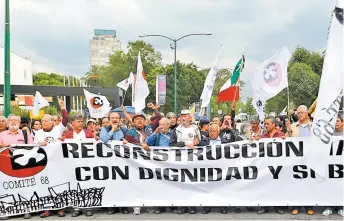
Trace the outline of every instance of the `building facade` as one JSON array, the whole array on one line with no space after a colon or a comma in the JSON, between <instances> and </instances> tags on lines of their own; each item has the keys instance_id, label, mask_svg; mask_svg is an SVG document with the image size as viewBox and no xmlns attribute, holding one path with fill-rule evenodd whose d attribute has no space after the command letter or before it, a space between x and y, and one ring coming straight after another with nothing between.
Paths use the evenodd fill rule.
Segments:
<instances>
[{"instance_id":1,"label":"building facade","mask_svg":"<svg viewBox=\"0 0 344 221\"><path fill-rule=\"evenodd\" d=\"M19 55L11 51L10 56L10 76L11 74L10 81L11 85L33 85L33 72L32 68L33 66L33 62L29 59L25 57ZM0 85L4 85L4 49L1 45L0 48ZM4 100L3 97L3 91L0 91L0 112L2 111L3 107ZM20 102L18 97L13 96L13 100L12 100L11 101L11 105L19 105Z\"/></svg>"},{"instance_id":2,"label":"building facade","mask_svg":"<svg viewBox=\"0 0 344 221\"><path fill-rule=\"evenodd\" d=\"M11 51L10 55L10 59L11 65L10 64L11 84L14 85L33 85L33 72L32 70L33 62L29 59L25 57L19 55ZM4 84L4 48L0 46L0 84Z\"/></svg>"},{"instance_id":3,"label":"building facade","mask_svg":"<svg viewBox=\"0 0 344 221\"><path fill-rule=\"evenodd\" d=\"M121 50L121 44L119 40L117 39L116 35L116 31L114 30L95 29L94 32L94 37L90 40L89 45L90 43L90 63L91 67L94 66L105 66L108 64L109 60L109 55L114 54L116 51Z\"/></svg>"}]
</instances>

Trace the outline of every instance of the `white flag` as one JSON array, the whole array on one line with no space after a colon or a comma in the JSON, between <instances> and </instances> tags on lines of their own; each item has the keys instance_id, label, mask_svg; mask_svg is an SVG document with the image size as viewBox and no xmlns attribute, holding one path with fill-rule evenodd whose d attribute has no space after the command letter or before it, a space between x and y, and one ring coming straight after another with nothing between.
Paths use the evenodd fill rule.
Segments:
<instances>
[{"instance_id":1,"label":"white flag","mask_svg":"<svg viewBox=\"0 0 344 221\"><path fill-rule=\"evenodd\" d=\"M344 71L344 67L343 63L344 59L344 52L343 43L344 39L343 16L344 0L338 0L333 15L329 32L326 52L325 56L317 102L312 127L311 136L312 148L307 153L307 164L315 171L317 176L326 179L328 172L328 166L323 161L323 157L329 155L332 142L332 136L335 129L335 125L341 102L343 90Z\"/></svg>"},{"instance_id":2,"label":"white flag","mask_svg":"<svg viewBox=\"0 0 344 221\"><path fill-rule=\"evenodd\" d=\"M207 107L210 103L211 98L218 70L219 60L221 53L221 47L219 51L219 52L210 69L204 84L204 86L200 99L202 100L202 104L201 107Z\"/></svg>"},{"instance_id":3,"label":"white flag","mask_svg":"<svg viewBox=\"0 0 344 221\"><path fill-rule=\"evenodd\" d=\"M43 97L39 91L36 91L34 100L33 111L33 115L35 116L39 116L39 110L44 107L49 106L49 102Z\"/></svg>"},{"instance_id":4,"label":"white flag","mask_svg":"<svg viewBox=\"0 0 344 221\"><path fill-rule=\"evenodd\" d=\"M91 118L100 118L104 117L108 114L111 109L110 103L109 102L105 96L95 94L91 93L84 89L84 93L87 104L88 110L89 108L89 113Z\"/></svg>"},{"instance_id":5,"label":"white flag","mask_svg":"<svg viewBox=\"0 0 344 221\"><path fill-rule=\"evenodd\" d=\"M257 94L256 96L258 100L265 101L277 95L281 91L288 86L288 82L287 69L289 60L291 56L287 48L283 47L282 49L273 56L264 62L260 65L258 67L254 74L252 83L253 89Z\"/></svg>"},{"instance_id":6,"label":"white flag","mask_svg":"<svg viewBox=\"0 0 344 221\"><path fill-rule=\"evenodd\" d=\"M263 125L265 117L265 101L260 100L257 96L254 99L253 97L252 104L255 109L259 119L261 127Z\"/></svg>"},{"instance_id":7,"label":"white flag","mask_svg":"<svg viewBox=\"0 0 344 221\"><path fill-rule=\"evenodd\" d=\"M134 80L134 77L132 72L131 72L128 78L118 83L116 86L126 91L128 90L129 86L133 84Z\"/></svg>"},{"instance_id":8,"label":"white flag","mask_svg":"<svg viewBox=\"0 0 344 221\"><path fill-rule=\"evenodd\" d=\"M280 114L280 116L284 116L287 115L287 105L282 111Z\"/></svg>"},{"instance_id":9,"label":"white flag","mask_svg":"<svg viewBox=\"0 0 344 221\"><path fill-rule=\"evenodd\" d=\"M134 86L134 93L135 91L133 98L133 105L131 105L135 108L135 112L137 113L140 113L145 107L146 105L145 100L149 94L150 93L149 91L148 84L144 77L145 76L142 65L140 53L139 51L138 57L137 68L137 72L135 81Z\"/></svg>"}]
</instances>

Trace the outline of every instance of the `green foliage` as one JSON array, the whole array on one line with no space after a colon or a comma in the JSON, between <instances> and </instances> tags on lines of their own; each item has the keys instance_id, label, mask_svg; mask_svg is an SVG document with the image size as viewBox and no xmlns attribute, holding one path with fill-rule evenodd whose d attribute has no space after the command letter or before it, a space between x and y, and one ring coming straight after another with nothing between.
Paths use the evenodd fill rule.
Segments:
<instances>
[{"instance_id":1,"label":"green foliage","mask_svg":"<svg viewBox=\"0 0 344 221\"><path fill-rule=\"evenodd\" d=\"M41 72L34 75L33 76L33 84L36 85L48 85L59 86L63 86L63 80L64 82L63 76L53 73L49 74Z\"/></svg>"},{"instance_id":2,"label":"green foliage","mask_svg":"<svg viewBox=\"0 0 344 221\"><path fill-rule=\"evenodd\" d=\"M252 104L252 102L253 98L251 97L247 97L244 105L242 109L242 112L245 113L249 115L254 115L256 112Z\"/></svg>"},{"instance_id":3,"label":"green foliage","mask_svg":"<svg viewBox=\"0 0 344 221\"><path fill-rule=\"evenodd\" d=\"M322 72L323 65L324 59L324 54L322 53L311 51L299 46L300 47L297 47L292 56L289 63L289 68L293 66L293 64L298 63L303 63L309 65L313 71L314 72L320 76L321 76Z\"/></svg>"},{"instance_id":4,"label":"green foliage","mask_svg":"<svg viewBox=\"0 0 344 221\"><path fill-rule=\"evenodd\" d=\"M320 78L317 74L312 71L311 67L306 64L300 63L295 63L291 68L290 66L289 75L290 99L294 104L299 105L303 104L309 106L311 105L316 98L319 90Z\"/></svg>"},{"instance_id":5,"label":"green foliage","mask_svg":"<svg viewBox=\"0 0 344 221\"><path fill-rule=\"evenodd\" d=\"M17 105L15 106L11 106L11 114L12 114L23 117L29 117L29 110L24 109L20 107Z\"/></svg>"},{"instance_id":6,"label":"green foliage","mask_svg":"<svg viewBox=\"0 0 344 221\"><path fill-rule=\"evenodd\" d=\"M313 72L311 67L307 64L303 63L294 63L289 67L288 76L289 86L289 90L290 108L294 108L300 105L305 105L309 107L313 102L316 98L318 93L320 81L320 76L314 72ZM283 110L284 107L288 105L287 89L285 89L273 98L268 101L266 105L266 113L272 112L276 112L278 113Z\"/></svg>"}]
</instances>

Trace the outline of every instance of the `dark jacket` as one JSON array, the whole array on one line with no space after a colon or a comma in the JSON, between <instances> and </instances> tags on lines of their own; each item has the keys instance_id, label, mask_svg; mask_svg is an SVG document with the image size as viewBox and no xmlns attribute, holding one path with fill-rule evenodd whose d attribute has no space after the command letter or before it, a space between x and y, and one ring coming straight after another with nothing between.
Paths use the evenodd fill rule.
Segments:
<instances>
[{"instance_id":1,"label":"dark jacket","mask_svg":"<svg viewBox=\"0 0 344 221\"><path fill-rule=\"evenodd\" d=\"M140 145L141 141L140 143L141 134L138 132L139 130L135 127L132 127L132 129L126 131L125 138L128 142L136 145ZM146 125L143 130L140 131L143 134L144 134L145 138L143 139L144 141L153 133L152 129L150 125Z\"/></svg>"},{"instance_id":2,"label":"dark jacket","mask_svg":"<svg viewBox=\"0 0 344 221\"><path fill-rule=\"evenodd\" d=\"M155 112L155 116L151 117L150 119L151 123L150 124L153 131L155 131L159 125L159 122L163 116L162 116L160 112L156 110Z\"/></svg>"},{"instance_id":3,"label":"dark jacket","mask_svg":"<svg viewBox=\"0 0 344 221\"><path fill-rule=\"evenodd\" d=\"M221 141L224 145L224 143L228 143L235 142L236 140L236 135L237 137L235 130L231 129L224 129L226 130L221 130L220 135Z\"/></svg>"}]
</instances>

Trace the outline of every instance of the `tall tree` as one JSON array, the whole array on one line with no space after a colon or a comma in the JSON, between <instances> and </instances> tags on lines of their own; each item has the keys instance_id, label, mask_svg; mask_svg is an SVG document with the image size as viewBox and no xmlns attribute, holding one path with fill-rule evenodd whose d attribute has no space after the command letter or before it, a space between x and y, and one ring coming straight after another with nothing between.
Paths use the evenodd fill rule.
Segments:
<instances>
[{"instance_id":1,"label":"tall tree","mask_svg":"<svg viewBox=\"0 0 344 221\"><path fill-rule=\"evenodd\" d=\"M298 46L294 52L289 63L289 67L290 67L295 63L301 63L308 64L314 72L320 76L321 76L323 66L324 58L324 53L321 53L309 50L303 47Z\"/></svg>"},{"instance_id":2,"label":"tall tree","mask_svg":"<svg viewBox=\"0 0 344 221\"><path fill-rule=\"evenodd\" d=\"M44 85L59 86L63 86L63 76L53 73L49 74L42 72L36 73L38 74L33 75L33 84L36 85Z\"/></svg>"}]
</instances>

